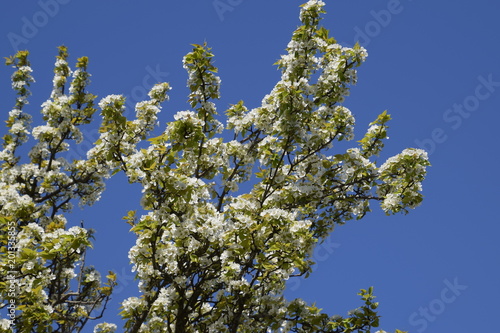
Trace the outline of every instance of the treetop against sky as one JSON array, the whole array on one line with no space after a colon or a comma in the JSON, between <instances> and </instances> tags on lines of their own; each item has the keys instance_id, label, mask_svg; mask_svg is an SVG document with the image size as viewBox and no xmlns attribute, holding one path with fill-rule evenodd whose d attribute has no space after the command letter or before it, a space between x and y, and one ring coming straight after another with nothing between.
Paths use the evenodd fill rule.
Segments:
<instances>
[{"instance_id":1,"label":"treetop against sky","mask_svg":"<svg viewBox=\"0 0 500 333\"><path fill-rule=\"evenodd\" d=\"M128 255L138 283L139 294L122 300L120 313L125 332L263 332L279 330L301 332L367 332L380 324L372 288L360 290L362 306L345 316L329 315L300 299L289 301L283 295L287 280L311 274L313 248L327 237L335 226L364 217L373 201L388 215L413 209L422 202L421 185L429 164L426 151L409 148L381 163L376 161L384 147L390 116L384 110L369 126L363 138L345 151L335 151L337 143L354 139L354 115L343 104L351 86L357 82L357 69L365 60L367 53L362 46L342 47L320 23L324 2L311 0L303 5L300 12L301 25L294 31L285 53L277 63L282 77L257 108L248 109L243 101L232 105L220 116L215 103L220 97L220 82L210 46L195 44L182 61L188 74L189 110L178 111L160 135L152 136L159 114L171 88L168 83L157 83L149 90L148 99L135 104L135 118L129 119L125 114L126 101L124 95L109 95L99 100L91 91L87 57L78 58L74 70L68 65L68 49L62 45L56 58L52 91L48 100L42 104L43 125L31 127L31 116L25 111L33 81L28 52L22 50L6 60L13 67L12 86L17 93L16 104L9 114L1 153L0 204L3 252L0 268L3 272L0 290L8 318L0 322L3 330L74 332L102 317L116 286L116 274L110 271L103 282L99 272L86 259L87 250L91 248L94 231L84 225L71 226L67 217L74 205L87 206L96 202L104 191L106 179L122 171L130 183L142 186L142 214L130 210L124 218L137 238ZM98 138L83 158L68 160L64 155L84 139L81 128L92 123L98 110L101 117ZM115 332L117 324L99 323L94 332Z\"/></svg>"}]
</instances>

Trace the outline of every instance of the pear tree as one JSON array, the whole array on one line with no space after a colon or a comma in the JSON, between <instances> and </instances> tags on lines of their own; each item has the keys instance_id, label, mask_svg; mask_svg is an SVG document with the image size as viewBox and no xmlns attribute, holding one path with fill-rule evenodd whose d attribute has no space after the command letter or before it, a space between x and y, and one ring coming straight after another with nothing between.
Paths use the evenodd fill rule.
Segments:
<instances>
[{"instance_id":1,"label":"pear tree","mask_svg":"<svg viewBox=\"0 0 500 333\"><path fill-rule=\"evenodd\" d=\"M5 62L13 67L12 86L17 94L15 105L9 113L0 158L0 306L5 316L0 322L0 332L79 332L92 325L95 332L332 332L336 333L369 332L380 325L372 287L360 290L361 305L346 315L330 315L300 299L288 300L283 296L287 280L310 275L314 264L312 254L315 247L327 238L336 226L365 217L374 202L387 214L405 213L422 202L421 185L429 163L425 150L409 148L381 163L377 159L384 147L390 115L384 111L372 122L363 137L346 150L339 150L339 141L353 141L355 118L343 102L357 79L357 68L366 60L367 52L362 46L342 47L320 23L324 2L311 0L301 6L299 27L294 31L285 53L276 63L282 77L257 107L248 108L242 100L220 112L215 104L220 96L220 82L211 50L206 44L196 45L183 59L189 91L187 110L177 112L160 135L151 135L170 87L168 83L158 83L149 91L149 99L136 103L134 119L126 118L126 99L120 95L109 95L99 100L89 91L90 77L87 57L79 58L73 70L69 65L67 48L60 47L56 59L52 93L42 105L43 124L33 127L26 108L33 80L28 51L20 51ZM106 179L123 172L131 184L136 183L142 187L141 211L122 212L137 241L127 254L139 286L136 295L121 301L121 323L105 323L101 321L117 284L115 272L107 272L104 276L84 259L94 239L92 230L72 221L69 216L74 203L84 207L96 202L104 190ZM64 155L83 140L82 128L92 123L96 113L100 113L99 137L83 158L68 160Z\"/></svg>"}]
</instances>

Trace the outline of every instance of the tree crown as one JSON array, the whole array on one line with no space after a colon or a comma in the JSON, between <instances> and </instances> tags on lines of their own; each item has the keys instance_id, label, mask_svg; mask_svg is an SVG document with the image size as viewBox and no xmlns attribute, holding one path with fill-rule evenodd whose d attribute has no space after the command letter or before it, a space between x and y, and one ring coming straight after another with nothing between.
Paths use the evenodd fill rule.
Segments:
<instances>
[{"instance_id":1,"label":"tree crown","mask_svg":"<svg viewBox=\"0 0 500 333\"><path fill-rule=\"evenodd\" d=\"M14 66L12 85L18 96L7 121L8 130L0 154L0 204L2 249L0 290L4 308L15 303L14 320L0 322L3 329L13 328L20 332L78 332L91 320L100 319L116 285L116 275L110 272L103 283L98 271L85 263L85 251L91 246L92 232L83 226L69 226L65 215L75 203L85 206L97 201L105 186L105 180L122 170L130 183L139 183L143 189L142 204L144 215L131 211L124 218L138 238L128 257L139 282L140 295L123 300L121 314L126 332L265 332L269 331L314 332L369 332L379 322L372 288L359 292L364 304L346 317L328 315L299 299L288 301L282 296L288 279L311 274L313 248L328 236L335 226L363 217L370 209L370 201L377 201L387 214L406 212L422 202L421 185L429 162L424 150L407 149L378 166L375 159L383 149L390 117L385 111L376 118L356 146L342 153L331 154L337 142L353 140L355 119L343 102L353 84L357 82L356 68L364 62L368 52L359 45L349 48L340 46L320 24L324 2L312 0L301 6L301 25L294 32L286 51L277 64L283 75L259 107L248 109L242 100L225 110L226 125L217 120L216 101L219 97L220 82L210 48L206 45L196 45L182 60L188 76L190 110L177 112L160 136L150 137L170 85L160 82L151 89L148 100L136 103L134 120L125 117L125 97L112 94L95 103L96 96L88 92L89 78L87 57L78 58L74 72L69 66L67 48L59 47L51 96L42 106L44 124L30 129L31 116L24 111L33 81L27 50L7 59L7 65ZM83 139L80 127L90 123L98 109L101 115L100 136L84 158L69 160L63 154ZM29 150L27 163L21 163L17 151L31 136L36 142ZM94 332L114 332L116 324L100 323Z\"/></svg>"}]
</instances>

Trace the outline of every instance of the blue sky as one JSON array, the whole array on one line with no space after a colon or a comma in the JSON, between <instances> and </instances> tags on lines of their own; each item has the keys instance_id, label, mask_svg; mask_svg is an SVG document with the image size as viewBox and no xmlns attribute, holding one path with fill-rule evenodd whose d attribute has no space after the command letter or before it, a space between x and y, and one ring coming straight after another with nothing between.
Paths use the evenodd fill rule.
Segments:
<instances>
[{"instance_id":1,"label":"blue sky","mask_svg":"<svg viewBox=\"0 0 500 333\"><path fill-rule=\"evenodd\" d=\"M393 118L384 157L392 156L408 146L428 149L432 165L424 185L425 203L410 214L387 217L377 208L362 220L339 227L315 254L317 265L311 278L290 283L287 297L301 297L332 314L343 314L360 304L356 294L360 288L374 287L379 300L382 327L391 332L396 328L415 332L472 332L491 331L497 317L500 292L500 247L497 236L500 232L499 219L494 209L499 202L498 153L497 127L500 120L500 19L500 3L493 0L440 1L422 0L328 0L324 25L339 42L349 46L357 40L368 49L368 60L359 70L359 82L345 103L356 116L358 140L375 116L387 108ZM279 58L298 23L298 6L306 0L228 0L142 1L117 2L97 0L41 0L37 1L8 1L0 12L0 56L9 56L19 49L29 49L36 81L29 110L38 119L39 105L49 97L56 46L64 44L69 48L71 65L81 56L89 56L93 83L90 90L100 98L110 94L127 94L132 104L140 100L155 81L169 81L173 87L160 119L162 124L170 120L175 112L188 109L186 79L180 60L191 48L190 44L207 42L213 49L222 82L220 111L241 99L250 107L256 107L278 79L279 73L272 64ZM121 217L139 206L140 189L127 184L123 176L111 180L100 202L82 211L78 207L69 218L76 223L84 219L87 226L97 229L95 247L87 261L105 272L110 269L117 271L121 283L105 319L114 322L119 302L136 291L126 252L135 241ZM10 90L10 69L3 65L0 69L0 108L5 119L15 100ZM91 126L85 133L89 140L95 140L96 132ZM84 150L70 151L77 158Z\"/></svg>"}]
</instances>

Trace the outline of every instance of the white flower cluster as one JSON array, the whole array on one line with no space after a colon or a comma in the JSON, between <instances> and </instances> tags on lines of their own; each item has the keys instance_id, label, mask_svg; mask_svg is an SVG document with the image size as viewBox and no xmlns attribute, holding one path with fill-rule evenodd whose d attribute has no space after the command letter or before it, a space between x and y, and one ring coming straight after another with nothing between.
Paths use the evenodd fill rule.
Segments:
<instances>
[{"instance_id":1,"label":"white flower cluster","mask_svg":"<svg viewBox=\"0 0 500 333\"><path fill-rule=\"evenodd\" d=\"M406 210L406 207L413 208L417 207L422 202L422 196L420 192L422 191L422 182L426 173L426 166L429 165L427 153L423 150L410 148L405 150L401 153L388 159L379 169L379 178L382 182L377 188L377 194L384 199L381 205L383 210L387 212L397 212L401 210Z\"/></svg>"},{"instance_id":2,"label":"white flower cluster","mask_svg":"<svg viewBox=\"0 0 500 333\"><path fill-rule=\"evenodd\" d=\"M0 329L5 330L7 332L11 327L11 321L6 319L0 319Z\"/></svg>"},{"instance_id":3,"label":"white flower cluster","mask_svg":"<svg viewBox=\"0 0 500 333\"><path fill-rule=\"evenodd\" d=\"M18 271L16 295L26 306L15 319L21 330L28 322L30 329L44 331L52 325L52 321L70 322L79 316L87 317L107 299L108 290L100 287L100 276L97 271L81 267L87 272L85 281L78 281L85 284L85 290L71 279L79 278L75 268L82 263L85 252L91 244L89 240L91 232L81 227L66 228L67 221L61 213L71 210L73 203L90 204L97 200L104 187L103 177L110 173L109 167L98 158L69 162L60 154L69 149L69 140L81 141L82 136L77 126L90 122L93 111L93 95L86 93L86 87L89 82L85 67L85 58L80 58L69 91L64 87L72 72L67 65L65 49L61 48L56 64L53 90L50 99L41 105L45 123L33 128L32 135L36 142L28 152L29 159L25 164L15 155L16 149L27 140L27 136L30 132L28 127L31 117L24 113L22 109L29 94L27 87L33 80L30 75L32 69L21 65L13 77L13 86L23 98L9 114L10 134L4 137L4 149L0 154L4 162L0 174L0 218L9 222L9 235L16 231L11 247L16 249L16 258L14 266L3 259L0 263L1 271ZM25 50L15 55L20 63L27 63ZM111 292L113 284L108 287Z\"/></svg>"},{"instance_id":4,"label":"white flower cluster","mask_svg":"<svg viewBox=\"0 0 500 333\"><path fill-rule=\"evenodd\" d=\"M100 100L98 104L99 107L103 110L104 110L109 107L112 107L117 104L121 104L122 103L124 98L120 95L116 95L112 94L113 95L108 95Z\"/></svg>"},{"instance_id":5,"label":"white flower cluster","mask_svg":"<svg viewBox=\"0 0 500 333\"><path fill-rule=\"evenodd\" d=\"M96 325L93 331L95 333L112 333L116 332L117 328L117 325L115 324L105 323L101 323L97 325Z\"/></svg>"},{"instance_id":6,"label":"white flower cluster","mask_svg":"<svg viewBox=\"0 0 500 333\"><path fill-rule=\"evenodd\" d=\"M152 99L156 101L163 102L164 100L168 100L168 97L167 92L172 89L171 88L168 83L158 83L153 86L148 94L148 96Z\"/></svg>"},{"instance_id":7,"label":"white flower cluster","mask_svg":"<svg viewBox=\"0 0 500 333\"><path fill-rule=\"evenodd\" d=\"M309 10L318 8L321 9L324 5L325 7L325 2L324 2L320 0L309 0L308 2L304 4L301 11L301 15L303 15ZM302 16L301 19L302 21Z\"/></svg>"},{"instance_id":8,"label":"white flower cluster","mask_svg":"<svg viewBox=\"0 0 500 333\"><path fill-rule=\"evenodd\" d=\"M391 169L398 168L401 161L410 159L421 160L428 160L428 155L426 151L421 149L408 148L408 149L403 150L403 152L395 156L389 158L381 165L379 169L379 173L382 174L385 172L391 172ZM416 171L419 173L423 173L425 171L425 167L420 164L415 164Z\"/></svg>"},{"instance_id":9,"label":"white flower cluster","mask_svg":"<svg viewBox=\"0 0 500 333\"><path fill-rule=\"evenodd\" d=\"M9 112L9 117L6 122L9 129L9 134L3 137L4 141L3 145L3 149L0 153L0 160L5 162L10 165L14 165L18 159L15 155L16 150L19 146L27 141L30 130L29 126L32 118L29 114L23 112L24 105L28 104L28 98L31 94L28 88L31 83L35 81L31 74L32 70L27 59L27 51L19 52L17 61L7 58L7 63L13 65L17 70L13 73L11 78L12 82L12 87L17 93L15 108Z\"/></svg>"},{"instance_id":10,"label":"white flower cluster","mask_svg":"<svg viewBox=\"0 0 500 333\"><path fill-rule=\"evenodd\" d=\"M65 85L69 76L72 74L67 62L64 58L58 57L56 61L54 70L55 74L53 78L53 89L51 95L51 99L56 99L61 96L63 96L63 88Z\"/></svg>"}]
</instances>

